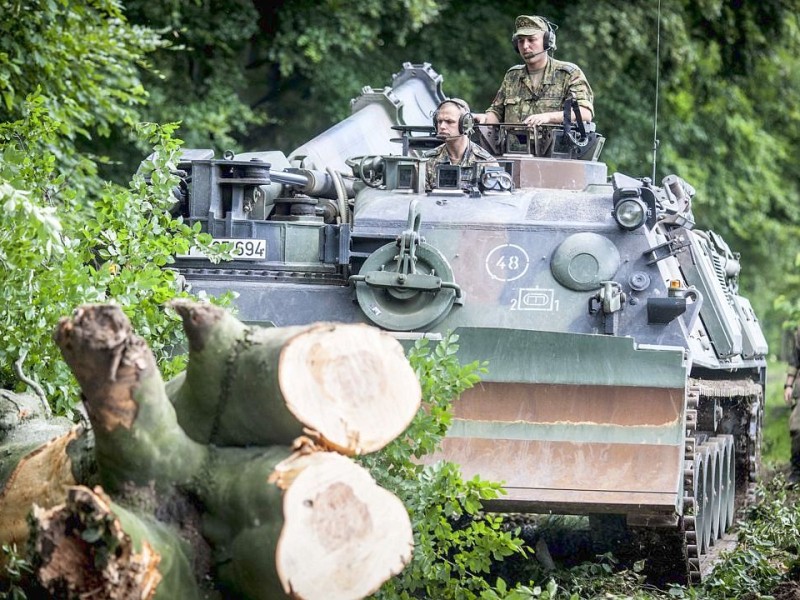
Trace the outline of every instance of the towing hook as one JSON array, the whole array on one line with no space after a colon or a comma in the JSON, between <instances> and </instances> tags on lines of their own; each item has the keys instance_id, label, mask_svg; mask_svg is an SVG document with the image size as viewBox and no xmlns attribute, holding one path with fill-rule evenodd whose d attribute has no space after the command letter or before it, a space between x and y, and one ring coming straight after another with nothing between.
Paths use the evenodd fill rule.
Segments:
<instances>
[{"instance_id":1,"label":"towing hook","mask_svg":"<svg viewBox=\"0 0 800 600\"><path fill-rule=\"evenodd\" d=\"M626 295L622 290L620 284L614 281L601 281L603 287L593 296L589 300L589 314L595 314L602 309L603 314L610 314L623 310L626 299Z\"/></svg>"}]
</instances>

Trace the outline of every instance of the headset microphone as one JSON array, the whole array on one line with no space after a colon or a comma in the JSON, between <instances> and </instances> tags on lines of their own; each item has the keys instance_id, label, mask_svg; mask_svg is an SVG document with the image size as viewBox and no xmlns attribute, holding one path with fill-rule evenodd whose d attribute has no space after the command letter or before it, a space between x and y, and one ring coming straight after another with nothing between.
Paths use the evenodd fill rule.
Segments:
<instances>
[{"instance_id":1,"label":"headset microphone","mask_svg":"<svg viewBox=\"0 0 800 600\"><path fill-rule=\"evenodd\" d=\"M548 52L548 50L546 49L526 56L528 57L526 58L532 58L541 54L544 53ZM524 57L525 59L526 55L523 55L523 59Z\"/></svg>"}]
</instances>

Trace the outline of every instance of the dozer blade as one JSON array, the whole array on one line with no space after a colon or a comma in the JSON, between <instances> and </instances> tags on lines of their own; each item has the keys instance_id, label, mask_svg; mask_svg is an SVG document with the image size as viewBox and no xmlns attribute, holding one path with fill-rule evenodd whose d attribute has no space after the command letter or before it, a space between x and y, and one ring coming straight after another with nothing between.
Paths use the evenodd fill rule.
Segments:
<instances>
[{"instance_id":1,"label":"dozer blade","mask_svg":"<svg viewBox=\"0 0 800 600\"><path fill-rule=\"evenodd\" d=\"M631 339L581 334L559 334L558 345L549 345L551 334L544 332L497 333L497 340L485 330L460 331L462 361L488 355L490 375L473 389L466 391L454 406L454 421L437 457L458 463L466 477L478 475L485 479L503 482L508 495L487 504L487 509L511 512L581 514L616 513L639 519L663 519L675 515L681 508L686 422L686 374L682 352L636 349ZM519 356L530 357L526 366Z\"/></svg>"}]
</instances>

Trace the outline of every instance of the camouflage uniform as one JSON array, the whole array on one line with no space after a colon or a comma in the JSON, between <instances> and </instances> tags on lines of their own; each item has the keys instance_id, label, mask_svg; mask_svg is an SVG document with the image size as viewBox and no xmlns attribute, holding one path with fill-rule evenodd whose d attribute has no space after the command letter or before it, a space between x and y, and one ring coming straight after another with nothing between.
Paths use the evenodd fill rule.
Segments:
<instances>
[{"instance_id":1,"label":"camouflage uniform","mask_svg":"<svg viewBox=\"0 0 800 600\"><path fill-rule=\"evenodd\" d=\"M430 152L426 167L426 189L433 189L436 179L436 165L443 164L452 164L447 151L446 144L442 144ZM494 161L494 157L490 153L474 142L470 142L464 154L459 162L454 164L463 167L470 167L479 162L488 161Z\"/></svg>"},{"instance_id":2,"label":"camouflage uniform","mask_svg":"<svg viewBox=\"0 0 800 600\"><path fill-rule=\"evenodd\" d=\"M493 112L501 123L520 123L529 115L546 112L563 110L564 101L573 93L580 107L586 107L594 116L593 105L593 93L587 79L579 67L574 64L549 58L538 89L532 90L530 79L525 65L517 65L509 69L491 105L486 112Z\"/></svg>"},{"instance_id":3,"label":"camouflage uniform","mask_svg":"<svg viewBox=\"0 0 800 600\"><path fill-rule=\"evenodd\" d=\"M789 366L785 387L789 387L794 388L792 410L789 421L789 428L791 439L791 460L790 458L791 471L789 477L790 483L800 483L800 405L797 401L797 397L796 393L797 385L800 381L797 380L798 372L800 368L800 327L795 332L793 339L792 349L789 356ZM791 383L788 382L791 377Z\"/></svg>"}]
</instances>

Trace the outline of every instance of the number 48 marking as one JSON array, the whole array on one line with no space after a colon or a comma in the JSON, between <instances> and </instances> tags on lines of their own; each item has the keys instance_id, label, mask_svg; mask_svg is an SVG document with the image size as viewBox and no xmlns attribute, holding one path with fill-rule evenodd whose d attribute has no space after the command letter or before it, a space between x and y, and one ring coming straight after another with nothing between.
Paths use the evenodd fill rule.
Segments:
<instances>
[{"instance_id":1,"label":"number 48 marking","mask_svg":"<svg viewBox=\"0 0 800 600\"><path fill-rule=\"evenodd\" d=\"M520 246L513 244L504 244L495 247L488 254L485 261L485 266L488 273L493 279L501 281L513 281L523 276L527 271L529 267L529 257L526 251Z\"/></svg>"},{"instance_id":2,"label":"number 48 marking","mask_svg":"<svg viewBox=\"0 0 800 600\"><path fill-rule=\"evenodd\" d=\"M496 266L502 269L516 270L520 268L520 263L519 256L514 255L509 257L502 254L496 263Z\"/></svg>"}]
</instances>

